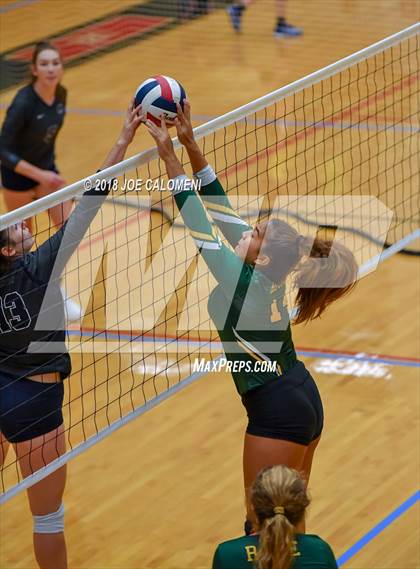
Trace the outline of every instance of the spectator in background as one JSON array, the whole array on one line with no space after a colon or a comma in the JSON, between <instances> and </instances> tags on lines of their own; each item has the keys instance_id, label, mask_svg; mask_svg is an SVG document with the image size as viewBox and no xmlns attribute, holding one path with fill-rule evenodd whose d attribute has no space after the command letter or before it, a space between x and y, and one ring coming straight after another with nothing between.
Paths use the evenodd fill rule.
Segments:
<instances>
[{"instance_id":1,"label":"spectator in background","mask_svg":"<svg viewBox=\"0 0 420 569\"><path fill-rule=\"evenodd\" d=\"M277 22L274 31L274 35L277 37L294 37L302 35L302 30L288 23L285 16L286 12L286 4L287 0L276 0ZM241 32L241 26L243 13L245 10L254 0L237 0L228 6L228 12L233 29L237 32Z\"/></svg>"}]
</instances>

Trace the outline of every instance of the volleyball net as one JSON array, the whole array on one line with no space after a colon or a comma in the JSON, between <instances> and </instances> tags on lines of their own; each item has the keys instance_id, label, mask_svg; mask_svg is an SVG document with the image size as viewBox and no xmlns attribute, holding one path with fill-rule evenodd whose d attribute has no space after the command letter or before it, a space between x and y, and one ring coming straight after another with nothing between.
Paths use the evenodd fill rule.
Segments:
<instances>
[{"instance_id":1,"label":"volleyball net","mask_svg":"<svg viewBox=\"0 0 420 569\"><path fill-rule=\"evenodd\" d=\"M282 218L306 235L318 235L320 231L343 242L354 252L362 277L375 269L379 263L395 253L418 254L420 197L419 192L419 26L418 24L195 129L196 136L206 158L215 169L237 212L250 223L274 217ZM98 174L93 175L21 209L1 216L0 229L36 215L36 240L38 245L51 234L46 210L68 199L80 197L85 189L118 177L118 181L96 216L75 253L68 262L63 277L67 294L83 308L81 323L67 325L67 345L72 361L72 375L65 383L65 428L68 452L22 481L14 455L10 451L0 475L3 502L42 478L134 418L198 378L200 373L192 373L195 359L220 357L221 345L207 311L207 299L215 283L179 215L166 188L166 174L155 149L150 149ZM175 140L175 146L187 173L191 173L186 153Z\"/></svg>"}]
</instances>

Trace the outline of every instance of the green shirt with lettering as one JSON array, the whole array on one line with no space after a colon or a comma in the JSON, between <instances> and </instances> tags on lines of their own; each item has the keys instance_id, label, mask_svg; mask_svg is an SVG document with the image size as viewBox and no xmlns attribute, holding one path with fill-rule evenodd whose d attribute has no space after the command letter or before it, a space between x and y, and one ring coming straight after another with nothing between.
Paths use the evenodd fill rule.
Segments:
<instances>
[{"instance_id":1,"label":"green shirt with lettering","mask_svg":"<svg viewBox=\"0 0 420 569\"><path fill-rule=\"evenodd\" d=\"M291 569L338 569L337 563L333 552L330 546L322 539L316 535L306 534L296 534L295 550ZM259 535L250 535L230 540L219 544L214 555L212 569L254 569L254 563L258 547Z\"/></svg>"}]
</instances>

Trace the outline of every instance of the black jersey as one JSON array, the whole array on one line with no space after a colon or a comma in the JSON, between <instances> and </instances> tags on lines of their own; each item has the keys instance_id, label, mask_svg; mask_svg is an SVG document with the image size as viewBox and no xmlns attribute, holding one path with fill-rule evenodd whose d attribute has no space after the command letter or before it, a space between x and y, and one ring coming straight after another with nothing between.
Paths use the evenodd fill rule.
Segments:
<instances>
[{"instance_id":1,"label":"black jersey","mask_svg":"<svg viewBox=\"0 0 420 569\"><path fill-rule=\"evenodd\" d=\"M65 346L65 327L64 306L60 286L60 276L68 260L79 244L94 217L109 192L107 188L100 191L91 190L84 194L80 202L61 229L34 251L16 259L8 271L0 276L0 370L18 377L22 377L51 372L59 372L63 380L71 371L71 362Z\"/></svg>"},{"instance_id":2,"label":"black jersey","mask_svg":"<svg viewBox=\"0 0 420 569\"><path fill-rule=\"evenodd\" d=\"M57 135L63 124L64 118L67 92L65 88L60 85L57 87L55 100L51 106L45 103L36 92L32 83L19 90L15 96L7 112L2 128L0 138L0 158L2 166L14 171L18 162L23 159L32 164L42 169L53 169L55 157L55 142Z\"/></svg>"}]
</instances>

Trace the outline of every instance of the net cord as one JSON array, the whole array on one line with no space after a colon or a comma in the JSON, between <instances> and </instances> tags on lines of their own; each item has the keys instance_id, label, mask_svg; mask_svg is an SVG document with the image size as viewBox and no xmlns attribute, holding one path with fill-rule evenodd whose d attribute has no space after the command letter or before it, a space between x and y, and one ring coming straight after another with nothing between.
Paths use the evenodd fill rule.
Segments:
<instances>
[{"instance_id":1,"label":"net cord","mask_svg":"<svg viewBox=\"0 0 420 569\"><path fill-rule=\"evenodd\" d=\"M195 136L197 140L233 123L242 120L247 116L321 81L348 68L353 65L419 33L420 33L420 22L400 31L304 77L204 124L194 129ZM123 174L149 162L159 156L156 148L151 148L123 161L96 174L89 176L21 208L5 214L0 217L0 230L20 221L29 218L65 201L73 198L94 186L97 180L109 179ZM180 148L181 145L176 137L173 139L175 148Z\"/></svg>"}]
</instances>

